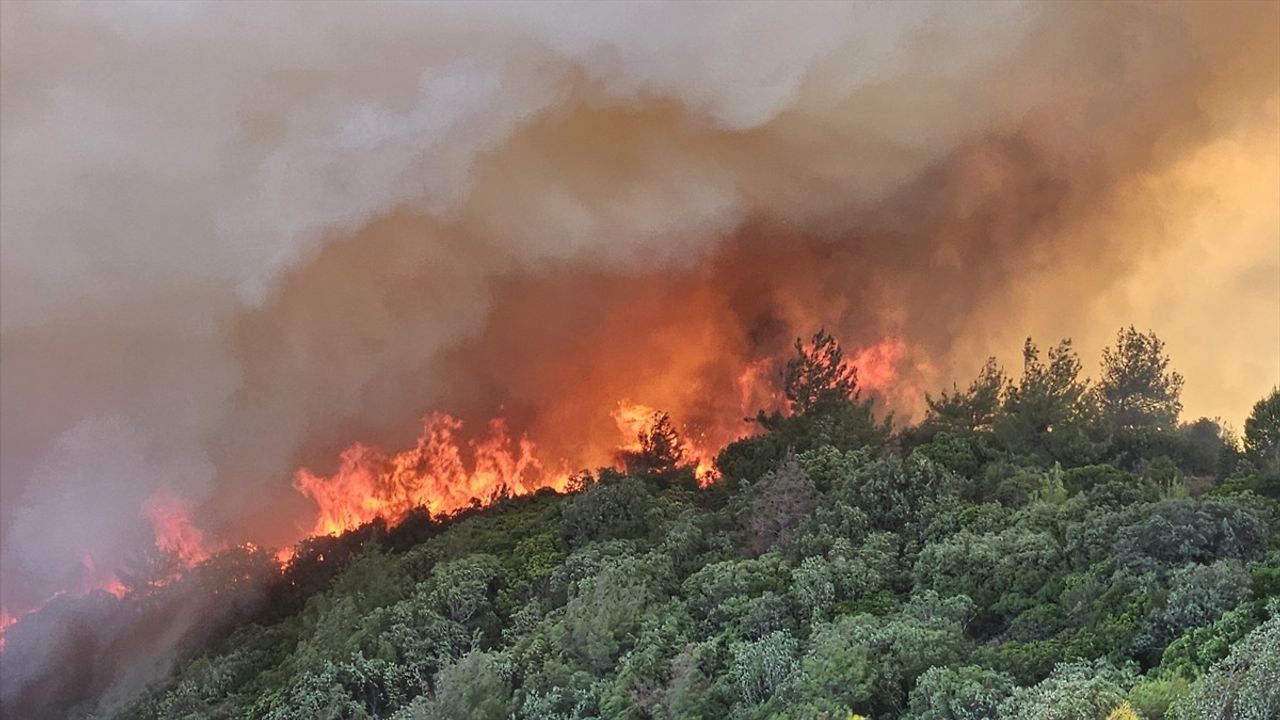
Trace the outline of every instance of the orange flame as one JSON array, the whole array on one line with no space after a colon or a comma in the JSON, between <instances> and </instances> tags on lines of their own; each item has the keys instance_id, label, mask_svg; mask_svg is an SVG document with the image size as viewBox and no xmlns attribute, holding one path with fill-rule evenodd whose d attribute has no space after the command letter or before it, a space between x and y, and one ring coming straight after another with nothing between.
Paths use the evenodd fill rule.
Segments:
<instances>
[{"instance_id":1,"label":"orange flame","mask_svg":"<svg viewBox=\"0 0 1280 720\"><path fill-rule=\"evenodd\" d=\"M618 448L619 451L637 451L641 449L640 436L653 430L659 416L660 412L648 406L623 400L618 402L617 406L611 414L620 433L625 440ZM706 486L718 478L713 463L716 450L706 444L708 434L703 432L681 436L688 459L694 463L694 472L701 485Z\"/></svg>"},{"instance_id":2,"label":"orange flame","mask_svg":"<svg viewBox=\"0 0 1280 720\"><path fill-rule=\"evenodd\" d=\"M864 389L884 393L892 391L897 380L899 365L906 355L906 344L901 338L889 337L877 343L863 348L853 355L851 362L857 369L859 386Z\"/></svg>"},{"instance_id":3,"label":"orange flame","mask_svg":"<svg viewBox=\"0 0 1280 720\"><path fill-rule=\"evenodd\" d=\"M617 407L610 413L621 435L625 440L619 447L619 451L637 451L641 449L640 436L644 433L651 431L657 415L657 411L645 405L624 400L617 402Z\"/></svg>"},{"instance_id":4,"label":"orange flame","mask_svg":"<svg viewBox=\"0 0 1280 720\"><path fill-rule=\"evenodd\" d=\"M416 508L424 507L433 514L444 514L487 503L501 496L526 494L547 486L561 492L569 486L569 459L557 458L556 471L548 472L534 442L524 435L514 441L503 418L490 421L487 437L469 441L460 440L464 423L450 415L436 412L424 418L422 433L414 447L392 454L362 443L355 443L341 454L339 468L330 476L320 476L305 468L296 472L294 487L317 504L319 510L312 531L316 535L336 535L380 517L394 525ZM743 419L761 409L776 409L782 406L782 393L777 381L784 357L768 357L749 364L736 378L741 413L736 417L702 418L695 424L677 422L687 454L702 486L717 480L713 461L719 448L745 434ZM883 395L894 390L899 367L906 357L906 344L901 338L890 337L853 353L851 362L859 368L859 381L864 388ZM652 429L659 412L652 405L622 399L609 411L620 436L612 454L599 447L582 447L582 458L616 456L618 451L640 449L639 435ZM284 550L277 557L284 564L291 554ZM653 387L670 389L660 382Z\"/></svg>"},{"instance_id":5,"label":"orange flame","mask_svg":"<svg viewBox=\"0 0 1280 720\"><path fill-rule=\"evenodd\" d=\"M5 633L10 626L17 622L17 618L11 615L1 607L0 610L0 652L5 648Z\"/></svg>"},{"instance_id":6,"label":"orange flame","mask_svg":"<svg viewBox=\"0 0 1280 720\"><path fill-rule=\"evenodd\" d=\"M923 408L923 402L926 392L926 383L936 378L939 370L926 360L908 358L907 344L901 337L890 336L872 345L864 347L854 354L851 361L858 369L858 379L860 387L879 395L885 405L910 414Z\"/></svg>"},{"instance_id":7,"label":"orange flame","mask_svg":"<svg viewBox=\"0 0 1280 720\"><path fill-rule=\"evenodd\" d=\"M126 588L115 572L99 569L92 555L88 552L82 552L80 559L83 570L79 592L86 593L96 590L103 590L118 598L123 597L126 592Z\"/></svg>"},{"instance_id":8,"label":"orange flame","mask_svg":"<svg viewBox=\"0 0 1280 720\"><path fill-rule=\"evenodd\" d=\"M189 568L205 560L218 549L208 545L203 532L192 520L189 504L167 487L162 487L150 496L143 504L142 513L152 523L155 535L155 543L157 548L178 558L185 568Z\"/></svg>"},{"instance_id":9,"label":"orange flame","mask_svg":"<svg viewBox=\"0 0 1280 720\"><path fill-rule=\"evenodd\" d=\"M318 506L312 535L336 535L381 517L392 525L420 506L437 515L488 503L502 496L527 494L546 487L563 493L571 485L569 469L617 455L619 450L640 450L640 434L651 431L659 410L670 410L701 485L706 486L718 479L713 461L719 449L751 431L745 418L786 407L780 381L786 355L761 357L730 376L737 392L736 403L703 408L692 406L705 397L682 381L679 369L658 377L638 389L648 402L617 401L610 413L618 433L612 446L605 435L571 444L577 453L573 458L557 457L552 470L538 455L537 445L525 435L513 439L504 418L491 419L485 437L463 440L463 422L449 414L435 413L424 417L422 433L414 447L390 454L367 444L355 443L341 454L339 468L329 477L302 468L295 474L294 487ZM193 520L191 504L168 488L161 488L144 502L140 513L152 523L156 548L176 557L186 569L200 563L227 545L212 542ZM850 353L850 362L857 367L860 387L894 401L920 389L901 372L905 368L923 377L933 373L927 364L907 365L907 346L902 338L890 336ZM98 567L89 551L81 555L83 570L76 594L100 589L122 598L128 590L115 573ZM284 548L274 554L283 571L294 555L293 548ZM4 630L19 619L0 609L0 649Z\"/></svg>"},{"instance_id":10,"label":"orange flame","mask_svg":"<svg viewBox=\"0 0 1280 720\"><path fill-rule=\"evenodd\" d=\"M455 435L462 427L461 421L447 414L433 413L425 418L423 432L415 447L389 456L363 443L354 445L343 452L339 469L331 477L321 477L304 468L297 473L294 487L319 505L319 515L313 530L316 535L334 535L380 517L394 523L419 506L433 513L448 513L507 494L525 494L546 486L562 491L568 485L568 473L544 475L532 443L525 437L513 444L503 419L492 420L488 438L470 443L472 461L469 469Z\"/></svg>"}]
</instances>

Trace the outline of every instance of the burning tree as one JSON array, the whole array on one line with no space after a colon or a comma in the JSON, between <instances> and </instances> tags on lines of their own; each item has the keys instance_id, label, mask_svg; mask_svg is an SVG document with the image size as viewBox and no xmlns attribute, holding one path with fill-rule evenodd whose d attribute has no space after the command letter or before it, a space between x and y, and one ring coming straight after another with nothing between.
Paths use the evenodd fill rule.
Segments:
<instances>
[{"instance_id":1,"label":"burning tree","mask_svg":"<svg viewBox=\"0 0 1280 720\"><path fill-rule=\"evenodd\" d=\"M821 328L813 337L810 346L806 347L798 337L795 342L796 356L787 362L784 373L784 392L793 414L806 415L858 399L857 368L845 361L843 352L837 340Z\"/></svg>"},{"instance_id":2,"label":"burning tree","mask_svg":"<svg viewBox=\"0 0 1280 720\"><path fill-rule=\"evenodd\" d=\"M687 460L686 448L667 412L655 412L648 427L640 430L637 437L637 444L631 449L624 450L619 453L619 458L627 474L635 476L652 475L668 476L687 470L691 467Z\"/></svg>"},{"instance_id":3,"label":"burning tree","mask_svg":"<svg viewBox=\"0 0 1280 720\"><path fill-rule=\"evenodd\" d=\"M762 410L752 420L765 431L759 435L741 439L730 444L717 456L716 465L726 486L732 486L738 479L756 477L776 469L786 456L829 445L843 451L867 447L880 447L887 439L892 421L891 414L878 421L873 411L874 398L861 398L857 368L846 360L838 341L824 330L818 330L807 347L799 338L795 344L796 354L787 362L783 374L783 391L792 411L788 416L776 410L769 414Z\"/></svg>"}]
</instances>

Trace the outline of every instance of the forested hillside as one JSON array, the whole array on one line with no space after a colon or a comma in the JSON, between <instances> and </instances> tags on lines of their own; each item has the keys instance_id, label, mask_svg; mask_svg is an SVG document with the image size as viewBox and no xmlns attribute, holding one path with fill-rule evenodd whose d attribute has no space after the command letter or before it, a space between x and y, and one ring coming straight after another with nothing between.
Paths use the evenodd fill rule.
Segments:
<instances>
[{"instance_id":1,"label":"forested hillside","mask_svg":"<svg viewBox=\"0 0 1280 720\"><path fill-rule=\"evenodd\" d=\"M272 574L261 551L230 550L182 582L156 589L153 607L196 583L241 604L230 619L184 639L175 674L124 705L85 700L74 714L135 719L493 718L910 718L915 720L1193 718L1257 720L1280 717L1280 392L1258 401L1239 438L1215 419L1181 420L1181 382L1155 335L1122 330L1091 381L1068 341L1042 353L1029 340L1020 372L1009 378L994 359L971 384L931 397L924 421L904 429L879 416L833 339L821 333L799 350L782 379L791 412L755 417L717 459L718 479L701 488L670 422L660 415L618 466L580 475L575 493L504 498L446 519L417 515L392 528L378 522L342 537L308 540L282 573ZM216 586L227 576L268 586L263 596Z\"/></svg>"}]
</instances>

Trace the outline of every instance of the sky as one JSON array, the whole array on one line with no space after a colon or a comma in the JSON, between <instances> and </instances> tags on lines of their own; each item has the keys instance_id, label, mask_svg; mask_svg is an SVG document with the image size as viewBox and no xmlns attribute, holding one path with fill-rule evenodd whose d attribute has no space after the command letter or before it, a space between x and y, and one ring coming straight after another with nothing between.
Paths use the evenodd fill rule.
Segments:
<instances>
[{"instance_id":1,"label":"sky","mask_svg":"<svg viewBox=\"0 0 1280 720\"><path fill-rule=\"evenodd\" d=\"M412 446L427 413L452 412L479 438L496 415L539 446L544 466L606 462L619 402L669 410L682 427L721 439L762 396L743 378L821 326L866 360L882 406L909 420L927 392L970 379L990 354L1016 373L1023 340L1072 338L1095 377L1096 359L1122 325L1158 332L1186 380L1184 417L1217 416L1238 429L1253 403L1280 382L1280 16L1276 3L1125 4L917 3L614 3L322 4L5 2L0 9L0 605L25 609L56 591L90 587L154 538L143 507L160 492L181 498L209 538L287 545L313 528L316 506L295 487L300 468L332 474L344 449L359 441L392 450Z\"/></svg>"}]
</instances>

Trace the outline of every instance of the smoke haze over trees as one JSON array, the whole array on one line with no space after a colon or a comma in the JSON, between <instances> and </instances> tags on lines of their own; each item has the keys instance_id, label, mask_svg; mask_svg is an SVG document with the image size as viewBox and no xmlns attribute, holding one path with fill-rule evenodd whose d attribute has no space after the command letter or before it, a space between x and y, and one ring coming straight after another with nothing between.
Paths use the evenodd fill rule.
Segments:
<instances>
[{"instance_id":1,"label":"smoke haze over trees","mask_svg":"<svg viewBox=\"0 0 1280 720\"><path fill-rule=\"evenodd\" d=\"M854 367L825 332L798 343L783 385L840 390L800 413L768 416L757 435L729 444L716 458L720 479L700 488L668 416L658 412L622 465L579 475L568 496L545 491L446 516L410 515L394 526L379 520L342 535L305 540L282 569L254 547L225 550L176 580L141 578L121 600L101 592L50 604L6 631L0 699L7 716L147 719L186 717L271 718L807 718L1082 718L1267 718L1280 709L1280 460L1267 443L1280 435L1273 390L1247 419L1248 446L1212 421L1150 420L1142 445L1133 443L1134 426L1108 420L1106 392L1118 368L1161 368L1147 377L1177 378L1157 336L1129 328L1105 351L1100 383L1087 382L1068 341L1054 346L1046 363L1028 340L1023 376L1008 382L993 358L970 388L941 395L922 422L891 433L864 413ZM1180 383L1143 383L1123 396L1138 407L1177 406ZM195 623L182 608L206 608Z\"/></svg>"},{"instance_id":2,"label":"smoke haze over trees","mask_svg":"<svg viewBox=\"0 0 1280 720\"><path fill-rule=\"evenodd\" d=\"M1079 4L850 3L565 5L552 3L386 4L371 14L344 4L272 2L246 12L235 4L3 3L0 162L0 377L4 390L0 463L1 604L10 614L93 585L155 541L142 507L158 492L182 498L211 544L289 545L315 527L315 499L294 488L300 468L328 477L354 442L390 449L410 445L425 413L448 412L464 421L464 446L503 414L514 442L528 435L544 467L606 464L616 450L610 414L622 400L662 409L693 439L731 440L743 412L770 406L737 391L741 372L787 355L792 339L824 326L853 355L880 350L893 375L862 368L862 387L903 420L921 416L923 393L970 376L992 351L1008 358L1025 336L1072 337L1090 362L1120 322L1159 328L1189 381L1183 403L1193 415L1240 417L1280 376L1280 258L1277 9L1273 3Z\"/></svg>"},{"instance_id":3,"label":"smoke haze over trees","mask_svg":"<svg viewBox=\"0 0 1280 720\"><path fill-rule=\"evenodd\" d=\"M200 715L216 695L250 718L310 714L454 716L467 707L531 716L768 714L781 702L816 713L1046 715L1044 695L1150 715L1166 695L1208 713L1227 695L1265 684L1272 613L1276 464L1280 448L1280 6L1273 2L1099 3L500 3L134 3L16 0L0 2L0 608L5 711L32 715L126 708L143 685L142 716Z\"/></svg>"}]
</instances>

